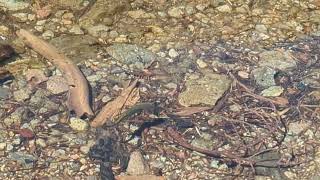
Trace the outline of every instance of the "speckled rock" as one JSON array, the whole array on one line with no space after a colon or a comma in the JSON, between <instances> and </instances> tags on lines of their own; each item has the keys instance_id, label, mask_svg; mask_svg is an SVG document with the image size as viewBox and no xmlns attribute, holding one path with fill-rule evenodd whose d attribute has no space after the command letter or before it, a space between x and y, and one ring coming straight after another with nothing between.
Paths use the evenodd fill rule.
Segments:
<instances>
[{"instance_id":1,"label":"speckled rock","mask_svg":"<svg viewBox=\"0 0 320 180\"><path fill-rule=\"evenodd\" d=\"M108 54L110 54L110 55L121 63L128 65L130 68L137 69L143 69L155 60L157 57L155 54L148 50L143 48L136 45L124 44L114 44L116 45L109 46L107 49Z\"/></svg>"},{"instance_id":2,"label":"speckled rock","mask_svg":"<svg viewBox=\"0 0 320 180\"><path fill-rule=\"evenodd\" d=\"M271 97L275 97L280 96L283 92L284 90L285 89L280 86L272 86L262 91L261 94L262 96Z\"/></svg>"},{"instance_id":3,"label":"speckled rock","mask_svg":"<svg viewBox=\"0 0 320 180\"><path fill-rule=\"evenodd\" d=\"M259 58L260 56L260 61L258 62L259 66L265 66L270 67L274 69L278 69L283 71L287 71L295 69L297 65L292 55L289 51L266 51L261 53L260 52Z\"/></svg>"},{"instance_id":4,"label":"speckled rock","mask_svg":"<svg viewBox=\"0 0 320 180\"><path fill-rule=\"evenodd\" d=\"M51 93L55 94L59 94L65 92L69 90L69 87L67 81L61 76L57 76L57 75L55 76L51 76L47 82L47 88Z\"/></svg>"},{"instance_id":5,"label":"speckled rock","mask_svg":"<svg viewBox=\"0 0 320 180\"><path fill-rule=\"evenodd\" d=\"M224 75L217 74L211 73L213 74L207 74L204 77L196 79L189 79L186 83L186 90L179 95L179 103L184 106L198 105L201 104L210 105L214 105L216 102L223 94L229 87L231 83L231 81L228 77Z\"/></svg>"},{"instance_id":6,"label":"speckled rock","mask_svg":"<svg viewBox=\"0 0 320 180\"><path fill-rule=\"evenodd\" d=\"M276 84L274 79L274 75L278 72L277 71L269 67L262 67L254 69L251 73L257 85L261 86L262 87L266 87L275 86Z\"/></svg>"},{"instance_id":7,"label":"speckled rock","mask_svg":"<svg viewBox=\"0 0 320 180\"><path fill-rule=\"evenodd\" d=\"M13 92L14 99L19 102L27 100L30 96L32 92L29 88L24 88Z\"/></svg>"},{"instance_id":8,"label":"speckled rock","mask_svg":"<svg viewBox=\"0 0 320 180\"><path fill-rule=\"evenodd\" d=\"M140 151L136 151L131 153L130 158L127 169L127 173L131 174L132 175L137 175L148 174L149 172L149 168L143 156Z\"/></svg>"},{"instance_id":9,"label":"speckled rock","mask_svg":"<svg viewBox=\"0 0 320 180\"><path fill-rule=\"evenodd\" d=\"M77 118L70 118L70 122L69 124L72 129L78 131L83 131L87 130L89 126L87 121Z\"/></svg>"}]
</instances>

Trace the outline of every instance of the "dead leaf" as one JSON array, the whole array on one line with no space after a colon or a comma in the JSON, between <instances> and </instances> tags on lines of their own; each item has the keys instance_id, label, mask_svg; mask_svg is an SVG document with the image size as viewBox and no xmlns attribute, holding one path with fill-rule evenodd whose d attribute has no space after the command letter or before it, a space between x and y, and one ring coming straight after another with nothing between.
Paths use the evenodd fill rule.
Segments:
<instances>
[{"instance_id":1,"label":"dead leaf","mask_svg":"<svg viewBox=\"0 0 320 180\"><path fill-rule=\"evenodd\" d=\"M132 84L125 89L124 89L120 95L115 99L104 106L101 111L94 119L90 124L93 127L97 127L101 126L107 121L118 115L123 111L125 107L130 106L131 106L137 103L140 98L139 93L139 89L137 88L138 80L135 80L135 81L131 83Z\"/></svg>"},{"instance_id":2,"label":"dead leaf","mask_svg":"<svg viewBox=\"0 0 320 180\"><path fill-rule=\"evenodd\" d=\"M148 175L134 175L130 176L118 176L117 175L116 180L164 180L166 179L162 176Z\"/></svg>"}]
</instances>

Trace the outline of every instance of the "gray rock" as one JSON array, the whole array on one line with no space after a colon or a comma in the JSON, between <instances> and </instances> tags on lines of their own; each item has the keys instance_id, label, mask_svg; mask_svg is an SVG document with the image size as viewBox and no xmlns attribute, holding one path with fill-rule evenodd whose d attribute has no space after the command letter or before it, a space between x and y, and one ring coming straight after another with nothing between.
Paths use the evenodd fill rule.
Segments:
<instances>
[{"instance_id":1,"label":"gray rock","mask_svg":"<svg viewBox=\"0 0 320 180\"><path fill-rule=\"evenodd\" d=\"M214 105L216 102L223 94L229 87L231 83L231 81L228 77L224 75L217 74L211 73L213 74L207 74L203 77L198 79L190 79L185 83L186 87L186 90L179 95L178 99L180 104L184 106L199 105L199 104Z\"/></svg>"},{"instance_id":2,"label":"gray rock","mask_svg":"<svg viewBox=\"0 0 320 180\"><path fill-rule=\"evenodd\" d=\"M30 96L32 92L29 88L24 88L13 92L13 96L15 100L19 102L27 100Z\"/></svg>"},{"instance_id":3,"label":"gray rock","mask_svg":"<svg viewBox=\"0 0 320 180\"><path fill-rule=\"evenodd\" d=\"M131 153L130 158L127 169L127 173L133 175L137 175L148 174L150 170L143 156L140 151L135 151Z\"/></svg>"},{"instance_id":4,"label":"gray rock","mask_svg":"<svg viewBox=\"0 0 320 180\"><path fill-rule=\"evenodd\" d=\"M32 155L21 152L12 152L14 153L9 153L9 158L13 160L14 161L16 161L25 168L30 168L34 167L34 163L36 163L37 159L38 158Z\"/></svg>"},{"instance_id":5,"label":"gray rock","mask_svg":"<svg viewBox=\"0 0 320 180\"><path fill-rule=\"evenodd\" d=\"M56 38L54 38L49 42L51 43L56 47L63 53L71 59L77 64L78 63L94 57L96 57L96 53L98 52L98 49L96 45L97 43L96 39L91 36L87 35L76 36L72 36L68 35L70 36L60 36Z\"/></svg>"},{"instance_id":6,"label":"gray rock","mask_svg":"<svg viewBox=\"0 0 320 180\"><path fill-rule=\"evenodd\" d=\"M55 76L51 76L47 82L46 85L47 83L47 88L51 93L55 94L59 94L65 92L69 90L69 86L67 81L66 80L66 79L61 76L57 76L57 75Z\"/></svg>"},{"instance_id":7,"label":"gray rock","mask_svg":"<svg viewBox=\"0 0 320 180\"><path fill-rule=\"evenodd\" d=\"M279 96L283 93L284 89L280 86L272 86L268 88L263 90L261 93L262 96L269 97L275 97Z\"/></svg>"},{"instance_id":8,"label":"gray rock","mask_svg":"<svg viewBox=\"0 0 320 180\"><path fill-rule=\"evenodd\" d=\"M320 69L314 69L312 70L305 75L302 81L305 84L311 87L315 88L319 88L320 86Z\"/></svg>"},{"instance_id":9,"label":"gray rock","mask_svg":"<svg viewBox=\"0 0 320 180\"><path fill-rule=\"evenodd\" d=\"M35 94L31 97L30 102L30 103L33 107L33 110L36 111L43 109L42 112L42 113L46 111L57 111L59 109L59 105L51 101L47 96L51 95L46 91L41 89L38 89Z\"/></svg>"},{"instance_id":10,"label":"gray rock","mask_svg":"<svg viewBox=\"0 0 320 180\"><path fill-rule=\"evenodd\" d=\"M257 85L258 85L262 87L266 87L275 86L276 84L274 78L275 73L276 75L276 71L274 69L267 67L259 67L261 68L254 69L251 73Z\"/></svg>"},{"instance_id":11,"label":"gray rock","mask_svg":"<svg viewBox=\"0 0 320 180\"><path fill-rule=\"evenodd\" d=\"M7 99L9 97L10 93L10 89L9 88L1 87L0 88L0 100L3 99Z\"/></svg>"},{"instance_id":12,"label":"gray rock","mask_svg":"<svg viewBox=\"0 0 320 180\"><path fill-rule=\"evenodd\" d=\"M116 45L109 46L107 49L108 54L109 54L114 58L121 63L125 64L132 68L141 69L139 70L143 69L155 60L157 57L155 54L150 51L136 45L124 44L114 44Z\"/></svg>"},{"instance_id":13,"label":"gray rock","mask_svg":"<svg viewBox=\"0 0 320 180\"><path fill-rule=\"evenodd\" d=\"M260 59L258 64L261 66L266 67L264 66L270 67L274 69L278 69L284 71L289 71L295 69L297 66L296 62L293 57L289 51L283 51L285 52L279 51L266 51L259 54Z\"/></svg>"}]
</instances>

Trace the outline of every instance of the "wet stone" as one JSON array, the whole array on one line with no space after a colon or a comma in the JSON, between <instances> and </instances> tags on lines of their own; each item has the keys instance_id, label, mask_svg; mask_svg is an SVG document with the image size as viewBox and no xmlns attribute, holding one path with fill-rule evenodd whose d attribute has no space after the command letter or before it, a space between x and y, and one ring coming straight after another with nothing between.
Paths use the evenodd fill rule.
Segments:
<instances>
[{"instance_id":1,"label":"wet stone","mask_svg":"<svg viewBox=\"0 0 320 180\"><path fill-rule=\"evenodd\" d=\"M29 88L24 88L13 92L14 99L19 102L27 100L30 96L32 92Z\"/></svg>"},{"instance_id":2,"label":"wet stone","mask_svg":"<svg viewBox=\"0 0 320 180\"><path fill-rule=\"evenodd\" d=\"M280 86L272 86L266 89L261 92L261 95L267 97L275 97L280 96L283 92L284 90L285 89Z\"/></svg>"},{"instance_id":3,"label":"wet stone","mask_svg":"<svg viewBox=\"0 0 320 180\"><path fill-rule=\"evenodd\" d=\"M77 118L70 118L70 122L69 124L72 129L78 131L84 131L88 129L88 122L84 120Z\"/></svg>"},{"instance_id":4,"label":"wet stone","mask_svg":"<svg viewBox=\"0 0 320 180\"><path fill-rule=\"evenodd\" d=\"M25 168L30 168L34 167L34 163L36 163L37 159L35 156L21 152L12 152L14 153L9 153L9 158L14 161L16 161Z\"/></svg>"},{"instance_id":5,"label":"wet stone","mask_svg":"<svg viewBox=\"0 0 320 180\"><path fill-rule=\"evenodd\" d=\"M107 49L108 54L121 63L128 65L130 67L135 68L139 70L142 70L156 59L157 59L157 56L150 51L136 45L124 44L114 44L116 45L109 46Z\"/></svg>"},{"instance_id":6,"label":"wet stone","mask_svg":"<svg viewBox=\"0 0 320 180\"><path fill-rule=\"evenodd\" d=\"M69 87L67 81L61 76L51 76L47 82L47 88L51 93L55 94L59 94L65 92L69 90Z\"/></svg>"},{"instance_id":7,"label":"wet stone","mask_svg":"<svg viewBox=\"0 0 320 180\"><path fill-rule=\"evenodd\" d=\"M72 36L67 36L63 35L52 39L50 42L51 43L56 47L68 57L75 63L83 62L84 61L91 58L96 57L96 53L98 52L96 44L97 42L95 38L91 36L87 35L83 35L79 36L76 35Z\"/></svg>"},{"instance_id":8,"label":"wet stone","mask_svg":"<svg viewBox=\"0 0 320 180\"><path fill-rule=\"evenodd\" d=\"M216 102L223 94L229 88L231 81L228 77L224 75L217 74L211 73L213 74L207 74L203 77L198 79L189 79L186 83L186 91L182 92L179 96L178 98L181 105L186 106L197 105L201 104L210 105L214 105Z\"/></svg>"},{"instance_id":9,"label":"wet stone","mask_svg":"<svg viewBox=\"0 0 320 180\"><path fill-rule=\"evenodd\" d=\"M127 173L131 174L132 175L137 175L148 174L149 170L149 168L143 156L140 151L136 151L131 153L130 158L127 169Z\"/></svg>"},{"instance_id":10,"label":"wet stone","mask_svg":"<svg viewBox=\"0 0 320 180\"><path fill-rule=\"evenodd\" d=\"M259 54L260 59L258 63L260 65L258 66L267 67L271 67L271 68L280 70L285 71L289 71L295 69L297 65L295 60L294 59L292 54L288 51L266 51Z\"/></svg>"},{"instance_id":11,"label":"wet stone","mask_svg":"<svg viewBox=\"0 0 320 180\"><path fill-rule=\"evenodd\" d=\"M311 87L315 88L319 88L320 86L320 80L319 82L320 76L320 69L314 69L309 72L308 72L306 76L304 76L303 80L302 80L304 84L305 84Z\"/></svg>"},{"instance_id":12,"label":"wet stone","mask_svg":"<svg viewBox=\"0 0 320 180\"><path fill-rule=\"evenodd\" d=\"M10 93L10 89L3 87L0 86L0 100L5 99L7 99L9 97Z\"/></svg>"},{"instance_id":13,"label":"wet stone","mask_svg":"<svg viewBox=\"0 0 320 180\"><path fill-rule=\"evenodd\" d=\"M274 78L276 71L274 69L267 67L259 67L261 68L254 69L251 73L257 85L258 85L262 87L266 87L275 86L276 84Z\"/></svg>"}]
</instances>

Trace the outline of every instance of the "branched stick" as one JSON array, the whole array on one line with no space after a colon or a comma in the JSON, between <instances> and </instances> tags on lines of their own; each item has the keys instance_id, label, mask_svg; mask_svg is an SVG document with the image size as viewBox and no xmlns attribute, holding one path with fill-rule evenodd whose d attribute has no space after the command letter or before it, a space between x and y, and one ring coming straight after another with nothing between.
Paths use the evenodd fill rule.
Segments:
<instances>
[{"instance_id":1,"label":"branched stick","mask_svg":"<svg viewBox=\"0 0 320 180\"><path fill-rule=\"evenodd\" d=\"M69 85L68 107L70 111L75 111L76 115L79 117L85 114L92 115L94 114L90 106L89 99L89 87L87 81L84 76L80 70L69 58L62 54L54 47L43 40L37 37L31 33L23 29L19 29L16 33L25 43L35 51L43 56L55 65L61 70Z\"/></svg>"}]
</instances>

